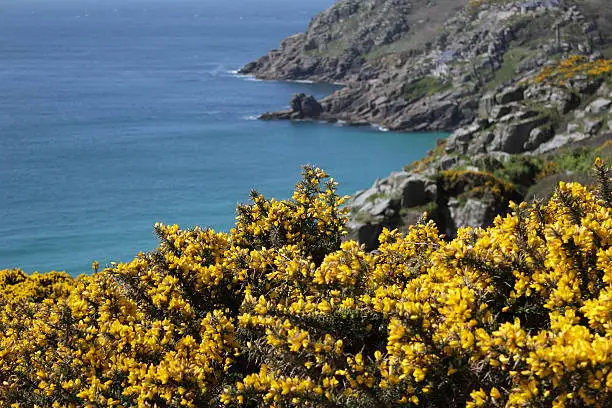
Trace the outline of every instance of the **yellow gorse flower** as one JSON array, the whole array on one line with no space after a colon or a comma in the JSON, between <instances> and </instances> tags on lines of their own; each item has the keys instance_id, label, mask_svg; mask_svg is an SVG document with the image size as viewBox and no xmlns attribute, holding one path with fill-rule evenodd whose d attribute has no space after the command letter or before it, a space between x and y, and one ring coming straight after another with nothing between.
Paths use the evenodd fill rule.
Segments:
<instances>
[{"instance_id":1,"label":"yellow gorse flower","mask_svg":"<svg viewBox=\"0 0 612 408\"><path fill-rule=\"evenodd\" d=\"M592 61L587 57L579 55L573 55L553 65L545 67L533 80L536 83L549 83L561 86L566 86L568 82L580 76L592 79L612 74L612 59L599 59Z\"/></svg>"},{"instance_id":2,"label":"yellow gorse flower","mask_svg":"<svg viewBox=\"0 0 612 408\"><path fill-rule=\"evenodd\" d=\"M497 218L490 229L462 229L455 240L445 241L432 221L413 226L405 236L385 229L377 252L367 254L357 242L342 242L346 220L334 183L321 169L307 168L290 201L275 201L253 193L251 204L239 206L236 225L228 234L197 228L189 230L159 224L154 227L162 242L156 250L93 274L76 278L57 272L27 275L17 270L0 270L0 406L79 407L85 406L154 407L255 406L259 407L400 406L607 406L612 390L612 218L607 175L600 193L572 183L562 184L548 204L513 205L512 214Z\"/></svg>"}]
</instances>

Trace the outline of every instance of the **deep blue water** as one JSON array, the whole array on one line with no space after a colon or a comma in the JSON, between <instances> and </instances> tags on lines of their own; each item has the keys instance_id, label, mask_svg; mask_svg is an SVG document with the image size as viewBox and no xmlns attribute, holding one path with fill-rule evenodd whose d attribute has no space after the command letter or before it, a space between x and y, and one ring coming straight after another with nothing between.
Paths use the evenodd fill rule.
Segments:
<instances>
[{"instance_id":1,"label":"deep blue water","mask_svg":"<svg viewBox=\"0 0 612 408\"><path fill-rule=\"evenodd\" d=\"M227 231L233 223L235 204L246 201L252 187L268 196L287 198L303 164L312 163L327 169L341 184L341 193L350 194L418 158L434 146L437 135L384 133L368 128L349 128L320 124L269 123L252 120L252 115L286 106L292 93L305 91L321 97L333 90L333 86L257 81L237 77L230 72L278 45L282 37L303 30L311 17L331 4L332 0L301 2L281 0L98 0L1 0L0 15L0 268L19 267L27 271L66 270L73 274L88 272L91 261L128 261L139 251L153 248L158 243L151 230L154 222L177 223L187 228L195 224Z\"/></svg>"}]
</instances>

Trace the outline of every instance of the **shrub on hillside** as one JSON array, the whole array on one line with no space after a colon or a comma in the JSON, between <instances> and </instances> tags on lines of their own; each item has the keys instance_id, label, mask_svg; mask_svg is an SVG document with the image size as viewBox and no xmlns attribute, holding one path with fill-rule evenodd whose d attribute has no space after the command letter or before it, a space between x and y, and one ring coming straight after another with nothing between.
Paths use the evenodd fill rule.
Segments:
<instances>
[{"instance_id":1,"label":"shrub on hillside","mask_svg":"<svg viewBox=\"0 0 612 408\"><path fill-rule=\"evenodd\" d=\"M564 86L577 77L583 76L590 79L605 77L612 74L612 59L599 59L592 61L585 56L577 55L573 55L556 63L556 64L543 68L533 81L536 83L549 83Z\"/></svg>"},{"instance_id":2,"label":"shrub on hillside","mask_svg":"<svg viewBox=\"0 0 612 408\"><path fill-rule=\"evenodd\" d=\"M251 204L239 207L236 226L228 234L199 229L182 230L175 226L156 225L161 244L155 251L140 254L131 262L73 279L58 273L28 276L16 270L0 271L0 406L89 406L250 407L551 406L604 406L612 396L612 207L609 174L598 162L602 188L597 194L578 184L561 184L549 203L514 205L512 215L498 218L489 229L461 229L456 240L445 241L431 221L412 227L405 237L394 231L384 231L378 252L366 253L356 242L340 242L346 220L334 184L323 171L308 167L291 200L277 202L253 193Z\"/></svg>"}]
</instances>

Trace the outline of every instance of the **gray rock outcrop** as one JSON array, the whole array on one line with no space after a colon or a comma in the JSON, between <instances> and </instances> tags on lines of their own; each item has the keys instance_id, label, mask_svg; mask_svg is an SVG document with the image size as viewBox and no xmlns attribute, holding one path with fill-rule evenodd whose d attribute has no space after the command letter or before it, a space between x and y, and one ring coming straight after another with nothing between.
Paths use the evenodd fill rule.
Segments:
<instances>
[{"instance_id":1,"label":"gray rock outcrop","mask_svg":"<svg viewBox=\"0 0 612 408\"><path fill-rule=\"evenodd\" d=\"M598 98L587 106L586 111L587 112L593 114L601 114L605 112L612 107L612 100L604 98Z\"/></svg>"},{"instance_id":2,"label":"gray rock outcrop","mask_svg":"<svg viewBox=\"0 0 612 408\"><path fill-rule=\"evenodd\" d=\"M500 123L495 130L493 139L490 144L489 150L516 154L525 151L525 145L529 139L532 131L547 123L548 119L545 117L536 116L518 121L513 121L509 123Z\"/></svg>"},{"instance_id":3,"label":"gray rock outcrop","mask_svg":"<svg viewBox=\"0 0 612 408\"><path fill-rule=\"evenodd\" d=\"M324 112L322 105L311 95L307 95L303 93L294 95L290 103L291 109L277 112L266 113L260 116L260 119L267 120L315 120L321 118Z\"/></svg>"},{"instance_id":4,"label":"gray rock outcrop","mask_svg":"<svg viewBox=\"0 0 612 408\"><path fill-rule=\"evenodd\" d=\"M293 111L299 119L306 118L316 118L320 117L323 112L323 109L320 103L311 95L306 95L302 93L294 96L291 102L291 106Z\"/></svg>"},{"instance_id":5,"label":"gray rock outcrop","mask_svg":"<svg viewBox=\"0 0 612 408\"><path fill-rule=\"evenodd\" d=\"M529 137L523 146L523 151L528 151L533 150L545 142L551 139L553 135L553 130L548 126L543 127L539 127L534 129L530 132Z\"/></svg>"},{"instance_id":6,"label":"gray rock outcrop","mask_svg":"<svg viewBox=\"0 0 612 408\"><path fill-rule=\"evenodd\" d=\"M593 0L576 4L570 16L566 10L575 2L550 2L525 11L525 2L474 2L467 0L341 0L312 20L306 32L293 35L282 41L278 49L244 66L240 72L264 79L286 79L341 83L346 86L320 101L323 113L303 116L328 121L342 121L354 124L376 124L389 129L403 131L444 130L451 131L469 124L477 117L489 117L495 105L502 106L495 114L495 120L514 111L510 104L519 104L525 99L533 99L529 92L554 93L543 97L566 113L578 103L571 94L556 88L531 89L518 79L538 70L559 53L594 52L594 48L607 40L606 33L612 34L612 28L601 22L600 14L612 15L612 11L587 7ZM595 92L598 86L584 77L571 83L582 93ZM265 119L304 119L293 112L283 111L261 116ZM496 77L501 69L512 72L514 78L504 80ZM552 26L562 29L563 44L559 44ZM584 26L594 19L600 22L589 25L593 30L584 35Z\"/></svg>"},{"instance_id":7,"label":"gray rock outcrop","mask_svg":"<svg viewBox=\"0 0 612 408\"><path fill-rule=\"evenodd\" d=\"M466 227L485 227L491 225L493 220L496 215L490 204L480 200L471 198L467 199L463 204L455 198L449 201L448 206L455 229Z\"/></svg>"},{"instance_id":8,"label":"gray rock outcrop","mask_svg":"<svg viewBox=\"0 0 612 408\"><path fill-rule=\"evenodd\" d=\"M499 93L495 97L495 102L499 105L504 105L513 102L518 102L524 100L524 96L525 86L514 86L509 88L508 88Z\"/></svg>"}]
</instances>

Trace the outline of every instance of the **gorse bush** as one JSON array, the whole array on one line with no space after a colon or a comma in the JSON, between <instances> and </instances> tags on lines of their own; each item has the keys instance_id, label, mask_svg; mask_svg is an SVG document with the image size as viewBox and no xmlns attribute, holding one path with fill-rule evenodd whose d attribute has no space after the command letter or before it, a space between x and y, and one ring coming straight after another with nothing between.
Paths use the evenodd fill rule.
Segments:
<instances>
[{"instance_id":1,"label":"gorse bush","mask_svg":"<svg viewBox=\"0 0 612 408\"><path fill-rule=\"evenodd\" d=\"M199 229L182 230L175 226L156 225L161 244L155 251L140 254L131 262L74 279L60 273L26 275L16 270L0 271L0 405L19 407L146 406L169 407L401 407L494 406L521 407L606 406L612 398L612 205L609 175L600 161L597 165L601 186L597 193L577 184L561 184L550 202L514 205L512 215L497 218L491 229L461 229L456 240L445 241L431 221L412 227L405 237L394 231L384 231L377 252L367 254L356 242L341 242L346 218L333 181L320 169L307 168L291 200L275 202L253 192L251 204L239 206L236 226L228 234Z\"/></svg>"},{"instance_id":2,"label":"gorse bush","mask_svg":"<svg viewBox=\"0 0 612 408\"><path fill-rule=\"evenodd\" d=\"M592 79L593 78L608 76L612 73L612 59L599 59L592 61L585 56L573 55L560 61L552 66L545 67L534 79L534 83L549 83L564 86L573 79L578 76L584 76Z\"/></svg>"}]
</instances>

